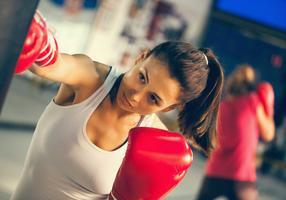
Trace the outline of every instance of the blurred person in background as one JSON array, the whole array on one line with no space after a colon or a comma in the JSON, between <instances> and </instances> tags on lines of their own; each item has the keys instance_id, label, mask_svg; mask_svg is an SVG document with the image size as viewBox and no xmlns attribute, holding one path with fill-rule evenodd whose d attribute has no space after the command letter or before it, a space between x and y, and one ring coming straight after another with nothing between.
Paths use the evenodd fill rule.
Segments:
<instances>
[{"instance_id":1,"label":"blurred person in background","mask_svg":"<svg viewBox=\"0 0 286 200\"><path fill-rule=\"evenodd\" d=\"M228 78L226 82L226 94L221 103L219 111L218 132L218 141L217 146L211 154L206 164L205 177L201 186L197 199L200 200L210 200L222 196L226 197L231 200L250 200L258 198L258 193L256 187L256 149L260 138L268 143L274 138L275 128L273 116L274 104L274 93L270 84L266 83L261 83L256 86L255 72L252 66L245 64L238 66Z\"/></svg>"}]
</instances>

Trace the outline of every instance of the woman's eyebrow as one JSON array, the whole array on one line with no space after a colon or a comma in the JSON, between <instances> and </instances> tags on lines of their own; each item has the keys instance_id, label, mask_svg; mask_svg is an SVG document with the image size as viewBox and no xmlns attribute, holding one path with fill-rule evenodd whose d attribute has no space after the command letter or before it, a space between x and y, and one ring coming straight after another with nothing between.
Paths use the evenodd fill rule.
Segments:
<instances>
[{"instance_id":1,"label":"woman's eyebrow","mask_svg":"<svg viewBox=\"0 0 286 200\"><path fill-rule=\"evenodd\" d=\"M148 84L149 82L149 78L148 71L149 70L145 69L145 74L147 82Z\"/></svg>"}]
</instances>

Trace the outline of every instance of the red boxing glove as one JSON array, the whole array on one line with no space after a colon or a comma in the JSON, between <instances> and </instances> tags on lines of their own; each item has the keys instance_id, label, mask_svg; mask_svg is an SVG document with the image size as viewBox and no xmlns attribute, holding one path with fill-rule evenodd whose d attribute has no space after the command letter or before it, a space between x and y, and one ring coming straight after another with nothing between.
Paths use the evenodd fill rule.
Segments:
<instances>
[{"instance_id":1,"label":"red boxing glove","mask_svg":"<svg viewBox=\"0 0 286 200\"><path fill-rule=\"evenodd\" d=\"M274 91L271 84L267 82L263 82L263 83L258 84L257 89L257 93L264 108L266 114L269 116L273 117L274 113Z\"/></svg>"},{"instance_id":2,"label":"red boxing glove","mask_svg":"<svg viewBox=\"0 0 286 200\"><path fill-rule=\"evenodd\" d=\"M137 200L141 199L148 200L157 200L163 197L169 192L182 180L192 163L193 157L192 152L184 137L180 134L159 129L143 127L130 129L129 135L127 152L120 168L118 172L111 192L109 196L109 200Z\"/></svg>"},{"instance_id":3,"label":"red boxing glove","mask_svg":"<svg viewBox=\"0 0 286 200\"><path fill-rule=\"evenodd\" d=\"M46 29L47 31L47 39L45 42L45 44L41 50L41 51L35 62L40 66L43 67L49 65L50 65L56 62L58 55L58 45L56 40L54 36L51 32L50 30ZM43 17L40 15L42 21L45 21Z\"/></svg>"},{"instance_id":4,"label":"red boxing glove","mask_svg":"<svg viewBox=\"0 0 286 200\"><path fill-rule=\"evenodd\" d=\"M58 53L58 47L56 41L53 36L47 28L46 23L44 19L39 12L36 12L32 21L25 41L20 55L16 65L15 72L16 74L24 71L28 68L35 62L40 66L44 66L52 64L56 61Z\"/></svg>"}]
</instances>

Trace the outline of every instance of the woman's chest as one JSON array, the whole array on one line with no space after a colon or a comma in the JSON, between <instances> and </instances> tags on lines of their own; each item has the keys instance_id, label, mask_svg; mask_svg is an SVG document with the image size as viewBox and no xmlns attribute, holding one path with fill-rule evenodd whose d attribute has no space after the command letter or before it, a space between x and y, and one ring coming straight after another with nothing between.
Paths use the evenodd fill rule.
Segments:
<instances>
[{"instance_id":1,"label":"woman's chest","mask_svg":"<svg viewBox=\"0 0 286 200\"><path fill-rule=\"evenodd\" d=\"M39 128L36 132L37 137L34 138L32 153L32 159L37 156L44 160L47 164L47 168L50 168L58 170L60 174L64 174L64 179L68 176L67 182L71 181L76 182L77 185L99 194L106 194L111 190L112 184L125 153L126 144L116 151L105 151L91 142L88 137L82 126L85 120L83 116L75 115L71 117L62 118L55 116L55 119L51 119L50 121L45 121L45 126Z\"/></svg>"},{"instance_id":2,"label":"woman's chest","mask_svg":"<svg viewBox=\"0 0 286 200\"><path fill-rule=\"evenodd\" d=\"M86 125L86 134L88 138L93 144L102 149L108 151L112 151L122 146L126 141L128 137L128 133L131 128L135 127L138 123L139 119L130 119L130 121L122 120L118 120L112 116L112 113L94 112L89 119Z\"/></svg>"}]
</instances>

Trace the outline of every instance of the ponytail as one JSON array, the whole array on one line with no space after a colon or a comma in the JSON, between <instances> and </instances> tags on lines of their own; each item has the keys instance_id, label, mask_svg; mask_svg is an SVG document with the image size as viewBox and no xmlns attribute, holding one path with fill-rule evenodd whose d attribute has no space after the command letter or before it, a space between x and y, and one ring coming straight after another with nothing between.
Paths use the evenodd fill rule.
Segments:
<instances>
[{"instance_id":1,"label":"ponytail","mask_svg":"<svg viewBox=\"0 0 286 200\"><path fill-rule=\"evenodd\" d=\"M222 68L219 62L213 53L210 49L201 48L200 51L206 56L207 62L209 68L209 72L205 88L198 97L184 104L182 109L179 114L179 123L181 130L192 146L201 150L207 154L209 154L214 147L217 139L217 125L218 111L223 87L224 75Z\"/></svg>"}]
</instances>

